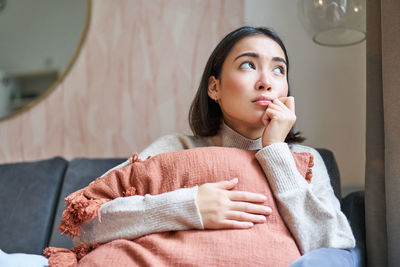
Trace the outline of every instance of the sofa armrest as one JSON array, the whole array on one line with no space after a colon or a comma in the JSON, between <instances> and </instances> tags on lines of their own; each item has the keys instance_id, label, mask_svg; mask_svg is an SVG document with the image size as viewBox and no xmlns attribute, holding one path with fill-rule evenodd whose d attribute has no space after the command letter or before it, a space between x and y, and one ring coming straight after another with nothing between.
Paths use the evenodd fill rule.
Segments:
<instances>
[{"instance_id":1,"label":"sofa armrest","mask_svg":"<svg viewBox=\"0 0 400 267\"><path fill-rule=\"evenodd\" d=\"M351 226L354 235L356 239L356 247L355 249L359 255L360 262L360 266L365 266L366 262L365 241L365 212L364 195L364 191L357 191L351 193L341 200L341 208L343 212L346 216Z\"/></svg>"}]
</instances>

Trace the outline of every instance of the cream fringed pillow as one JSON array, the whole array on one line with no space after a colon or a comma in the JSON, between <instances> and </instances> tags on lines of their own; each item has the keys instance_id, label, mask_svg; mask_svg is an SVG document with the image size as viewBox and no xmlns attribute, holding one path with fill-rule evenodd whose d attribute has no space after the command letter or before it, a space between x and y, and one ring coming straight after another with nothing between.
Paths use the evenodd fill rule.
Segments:
<instances>
[{"instance_id":1,"label":"cream fringed pillow","mask_svg":"<svg viewBox=\"0 0 400 267\"><path fill-rule=\"evenodd\" d=\"M117 197L150 194L155 195L181 188L230 179L235 177L239 178L239 183L234 189L264 194L268 197L265 205L272 207L272 213L267 219L267 223L257 224L252 228L244 230L194 230L151 234L131 241L127 240L117 240L93 247L81 246L75 248L71 252L64 249L50 248L44 250L51 264L59 266L76 266L76 258L80 259L79 266L143 266L287 266L301 255L298 248L279 213L272 193L264 173L254 156L256 151L219 147L205 147L161 154L144 161L136 161L122 169L113 171L105 176L94 181L89 186L74 193L66 198L67 207L63 214L63 220L60 226L62 232L75 236L80 235L79 225L84 221L95 218L100 205ZM308 153L292 153L296 161L297 168L301 174L309 179L312 162L312 155Z\"/></svg>"}]
</instances>

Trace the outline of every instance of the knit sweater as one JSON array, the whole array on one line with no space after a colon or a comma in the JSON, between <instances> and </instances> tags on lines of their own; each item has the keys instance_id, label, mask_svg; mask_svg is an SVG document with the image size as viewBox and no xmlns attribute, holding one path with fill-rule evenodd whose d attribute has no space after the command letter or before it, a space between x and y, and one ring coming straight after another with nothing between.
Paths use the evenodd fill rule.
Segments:
<instances>
[{"instance_id":1,"label":"knit sweater","mask_svg":"<svg viewBox=\"0 0 400 267\"><path fill-rule=\"evenodd\" d=\"M245 137L236 132L223 123L219 134L212 137L197 137L177 134L161 137L139 154L142 159L162 153L207 146L218 146L233 147L251 150L259 150L256 154L256 158L264 171L276 200L279 211L293 236L302 254L323 247L349 249L355 247L355 240L345 215L340 211L340 203L334 194L324 162L316 150L302 145L289 145L285 143L276 143L263 148L261 138L253 140ZM117 239L134 239L144 235L158 232L197 229L204 229L201 216L196 201L198 186L190 188L185 188L158 195L133 196L115 199L102 205L100 209L100 218L82 224L82 235L73 239L75 244L82 242L89 244L106 242ZM313 176L310 185L299 173L290 150L297 152L310 152L314 157ZM109 171L126 166L131 161L129 160Z\"/></svg>"}]
</instances>

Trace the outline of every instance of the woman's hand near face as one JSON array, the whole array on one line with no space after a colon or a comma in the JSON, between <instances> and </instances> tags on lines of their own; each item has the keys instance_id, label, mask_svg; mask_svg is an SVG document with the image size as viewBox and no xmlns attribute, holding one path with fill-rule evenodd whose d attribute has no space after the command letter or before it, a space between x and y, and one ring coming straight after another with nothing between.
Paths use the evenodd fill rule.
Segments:
<instances>
[{"instance_id":1,"label":"woman's hand near face","mask_svg":"<svg viewBox=\"0 0 400 267\"><path fill-rule=\"evenodd\" d=\"M271 214L271 208L261 204L266 201L266 197L264 195L242 191L235 191L231 190L238 182L237 177L235 179L213 183L207 183L199 186L197 198L197 202L202 218L204 229L244 229L252 227L256 223L262 223L266 221L266 216Z\"/></svg>"},{"instance_id":2,"label":"woman's hand near face","mask_svg":"<svg viewBox=\"0 0 400 267\"><path fill-rule=\"evenodd\" d=\"M274 99L272 103L268 107L265 112L262 118L262 121L265 126L265 129L262 138L262 143L263 147L279 142L284 142L285 139L290 130L293 126L296 120L295 109L295 105L294 98L291 96L287 97L282 97L278 99Z\"/></svg>"}]
</instances>

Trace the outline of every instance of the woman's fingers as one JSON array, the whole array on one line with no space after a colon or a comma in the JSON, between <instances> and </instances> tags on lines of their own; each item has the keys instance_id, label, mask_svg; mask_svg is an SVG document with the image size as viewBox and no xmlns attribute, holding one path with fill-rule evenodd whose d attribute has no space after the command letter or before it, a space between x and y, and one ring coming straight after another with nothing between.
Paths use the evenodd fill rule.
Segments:
<instances>
[{"instance_id":1,"label":"woman's fingers","mask_svg":"<svg viewBox=\"0 0 400 267\"><path fill-rule=\"evenodd\" d=\"M219 229L246 229L250 228L254 226L254 223L250 222L245 222L233 220L223 220L221 223L221 228Z\"/></svg>"},{"instance_id":2,"label":"woman's fingers","mask_svg":"<svg viewBox=\"0 0 400 267\"><path fill-rule=\"evenodd\" d=\"M280 102L291 111L294 112L295 112L295 103L294 98L293 96L289 96L287 97L282 97L278 99L276 99Z\"/></svg>"},{"instance_id":3,"label":"woman's fingers","mask_svg":"<svg viewBox=\"0 0 400 267\"><path fill-rule=\"evenodd\" d=\"M254 223L260 223L265 222L265 216L271 215L271 209L261 204L255 204L265 202L266 198L265 195L242 191L230 191L238 182L237 178L231 180L214 183L207 183L198 187L197 204L202 218L203 224L205 229L247 228L251 227Z\"/></svg>"},{"instance_id":4,"label":"woman's fingers","mask_svg":"<svg viewBox=\"0 0 400 267\"><path fill-rule=\"evenodd\" d=\"M234 179L228 180L217 182L215 184L216 188L228 190L232 189L238 182L238 179L236 178L232 178Z\"/></svg>"},{"instance_id":5,"label":"woman's fingers","mask_svg":"<svg viewBox=\"0 0 400 267\"><path fill-rule=\"evenodd\" d=\"M265 112L262 117L261 120L265 127L269 127L268 126L271 120L270 115L268 112Z\"/></svg>"},{"instance_id":6,"label":"woman's fingers","mask_svg":"<svg viewBox=\"0 0 400 267\"><path fill-rule=\"evenodd\" d=\"M254 204L245 202L232 202L231 205L231 210L244 212L254 214L266 215L270 215L272 213L272 209L271 208L267 206Z\"/></svg>"},{"instance_id":7,"label":"woman's fingers","mask_svg":"<svg viewBox=\"0 0 400 267\"><path fill-rule=\"evenodd\" d=\"M266 217L262 215L257 215L249 213L237 211L230 211L227 215L227 219L232 220L244 222L259 223L267 222L266 221Z\"/></svg>"},{"instance_id":8,"label":"woman's fingers","mask_svg":"<svg viewBox=\"0 0 400 267\"><path fill-rule=\"evenodd\" d=\"M274 99L272 103L270 103L267 109L268 110L274 110L278 111L295 113L295 104L294 97L290 97L292 96L288 97L283 97Z\"/></svg>"},{"instance_id":9,"label":"woman's fingers","mask_svg":"<svg viewBox=\"0 0 400 267\"><path fill-rule=\"evenodd\" d=\"M262 119L263 124L265 125L265 129L262 137L262 141L263 147L275 143L279 142L283 142L293 126L296 120L296 116L294 110L295 106L293 97L282 97L274 99L272 103L267 108Z\"/></svg>"},{"instance_id":10,"label":"woman's fingers","mask_svg":"<svg viewBox=\"0 0 400 267\"><path fill-rule=\"evenodd\" d=\"M256 202L263 202L267 200L267 197L264 195L250 192L242 191L228 191L227 194L231 201L237 201Z\"/></svg>"}]
</instances>

